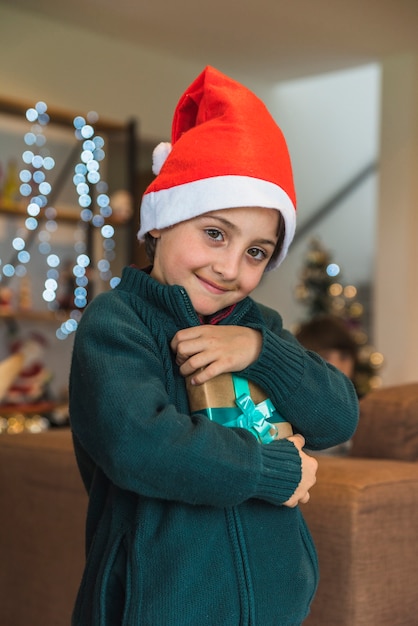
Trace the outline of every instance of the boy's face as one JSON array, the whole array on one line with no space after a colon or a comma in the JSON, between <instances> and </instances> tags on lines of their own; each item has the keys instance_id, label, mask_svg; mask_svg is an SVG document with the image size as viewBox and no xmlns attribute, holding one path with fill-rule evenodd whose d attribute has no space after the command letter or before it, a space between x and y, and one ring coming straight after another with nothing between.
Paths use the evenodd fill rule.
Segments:
<instances>
[{"instance_id":1,"label":"boy's face","mask_svg":"<svg viewBox=\"0 0 418 626\"><path fill-rule=\"evenodd\" d=\"M354 373L354 366L355 364L353 358L348 354L343 351L336 349L331 349L329 350L324 350L319 353L325 360L333 365L345 374L349 378L351 379Z\"/></svg>"},{"instance_id":2,"label":"boy's face","mask_svg":"<svg viewBox=\"0 0 418 626\"><path fill-rule=\"evenodd\" d=\"M277 242L280 215L277 210L255 207L246 207L213 211L164 229L154 229L150 233L157 241L153 268L151 275L162 284L184 286L197 313L202 316L208 316L243 299L254 290L259 283Z\"/></svg>"}]
</instances>

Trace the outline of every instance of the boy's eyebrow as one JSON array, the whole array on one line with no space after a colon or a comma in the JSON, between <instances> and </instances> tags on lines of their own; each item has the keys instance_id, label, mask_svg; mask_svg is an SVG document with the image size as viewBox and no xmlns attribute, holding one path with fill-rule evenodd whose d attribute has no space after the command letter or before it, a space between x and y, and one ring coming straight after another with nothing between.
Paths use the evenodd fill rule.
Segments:
<instances>
[{"instance_id":1,"label":"boy's eyebrow","mask_svg":"<svg viewBox=\"0 0 418 626\"><path fill-rule=\"evenodd\" d=\"M235 224L231 222L226 218L208 212L200 217L205 218L215 219L234 230L237 231L239 230L239 227ZM276 246L277 240L275 241L268 239L262 239L257 240L258 243L266 245L270 245L274 247Z\"/></svg>"}]
</instances>

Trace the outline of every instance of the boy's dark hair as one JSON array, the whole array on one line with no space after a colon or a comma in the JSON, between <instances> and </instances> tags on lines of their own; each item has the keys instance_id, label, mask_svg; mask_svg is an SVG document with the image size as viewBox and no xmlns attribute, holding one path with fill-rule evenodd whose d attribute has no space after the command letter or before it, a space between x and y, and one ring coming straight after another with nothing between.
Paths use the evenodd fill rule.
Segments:
<instances>
[{"instance_id":1,"label":"boy's dark hair","mask_svg":"<svg viewBox=\"0 0 418 626\"><path fill-rule=\"evenodd\" d=\"M147 257L151 264L153 264L154 260L156 245L157 241L150 233L146 233L144 236L144 240L145 252Z\"/></svg>"},{"instance_id":2,"label":"boy's dark hair","mask_svg":"<svg viewBox=\"0 0 418 626\"><path fill-rule=\"evenodd\" d=\"M273 266L279 255L282 249L285 235L285 222L280 212L280 217L278 231L278 240L272 255L266 268L268 270ZM148 259L152 264L154 261L155 252L157 240L149 233L144 234L144 239L145 251Z\"/></svg>"},{"instance_id":3,"label":"boy's dark hair","mask_svg":"<svg viewBox=\"0 0 418 626\"><path fill-rule=\"evenodd\" d=\"M358 353L358 346L351 332L342 319L332 315L320 315L301 325L295 335L299 342L307 349L320 353L326 350L336 350L350 357L356 362Z\"/></svg>"}]
</instances>

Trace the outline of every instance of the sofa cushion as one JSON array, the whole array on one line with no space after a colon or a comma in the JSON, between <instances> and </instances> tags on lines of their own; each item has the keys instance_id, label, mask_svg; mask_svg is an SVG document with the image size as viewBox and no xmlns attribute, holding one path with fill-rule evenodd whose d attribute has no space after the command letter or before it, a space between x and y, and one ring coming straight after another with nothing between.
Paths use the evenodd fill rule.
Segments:
<instances>
[{"instance_id":1,"label":"sofa cushion","mask_svg":"<svg viewBox=\"0 0 418 626\"><path fill-rule=\"evenodd\" d=\"M378 389L371 392L360 401L360 418L357 430L353 438L350 452L350 456L413 461L418 461L418 383L411 383Z\"/></svg>"}]
</instances>

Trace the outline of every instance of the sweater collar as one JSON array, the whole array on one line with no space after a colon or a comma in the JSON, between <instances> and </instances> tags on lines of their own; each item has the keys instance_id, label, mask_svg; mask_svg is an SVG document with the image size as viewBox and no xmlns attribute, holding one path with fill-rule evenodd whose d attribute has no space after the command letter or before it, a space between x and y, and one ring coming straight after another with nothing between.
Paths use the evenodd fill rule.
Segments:
<instances>
[{"instance_id":1,"label":"sweater collar","mask_svg":"<svg viewBox=\"0 0 418 626\"><path fill-rule=\"evenodd\" d=\"M235 309L237 305L233 304L221 310L210 316L204 317L199 315L200 322L203 324L210 324L215 325L221 322L226 319L232 314Z\"/></svg>"},{"instance_id":2,"label":"sweater collar","mask_svg":"<svg viewBox=\"0 0 418 626\"><path fill-rule=\"evenodd\" d=\"M219 311L209 318L204 320L200 319L193 307L190 299L185 289L177 285L163 285L150 276L151 267L140 269L134 266L124 267L120 283L115 288L130 293L148 301L159 309L163 308L173 317L180 328L198 325L204 323L217 324L228 318L240 318L253 304L251 299L247 298L236 304Z\"/></svg>"}]
</instances>

